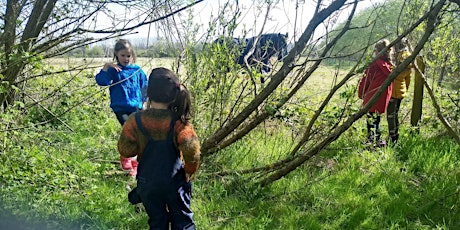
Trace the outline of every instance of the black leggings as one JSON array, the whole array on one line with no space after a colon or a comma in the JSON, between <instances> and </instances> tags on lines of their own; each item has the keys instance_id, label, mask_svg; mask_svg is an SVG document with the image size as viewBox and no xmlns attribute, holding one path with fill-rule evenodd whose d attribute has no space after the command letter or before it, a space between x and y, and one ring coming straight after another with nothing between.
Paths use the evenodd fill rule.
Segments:
<instances>
[{"instance_id":1,"label":"black leggings","mask_svg":"<svg viewBox=\"0 0 460 230\"><path fill-rule=\"evenodd\" d=\"M392 97L389 102L387 109L387 118L389 133L390 138L395 142L398 138L399 134L399 127L400 125L398 116L402 99L398 99Z\"/></svg>"},{"instance_id":2,"label":"black leggings","mask_svg":"<svg viewBox=\"0 0 460 230\"><path fill-rule=\"evenodd\" d=\"M380 140L381 135L381 131L380 124L381 116L379 113L369 112L367 115L367 121L366 119L367 125L367 141L370 142L375 142L379 140Z\"/></svg>"},{"instance_id":3,"label":"black leggings","mask_svg":"<svg viewBox=\"0 0 460 230\"><path fill-rule=\"evenodd\" d=\"M124 121L125 123L129 116L130 115L136 111L131 112L129 111L120 111L118 112L114 112L116 116L117 119L121 125L122 127L124 123Z\"/></svg>"}]
</instances>

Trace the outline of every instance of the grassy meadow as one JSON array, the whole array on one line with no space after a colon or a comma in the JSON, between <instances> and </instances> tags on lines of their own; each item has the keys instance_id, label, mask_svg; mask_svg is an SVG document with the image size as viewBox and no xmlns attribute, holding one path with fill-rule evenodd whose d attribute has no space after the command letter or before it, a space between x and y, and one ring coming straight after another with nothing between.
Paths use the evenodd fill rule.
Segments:
<instances>
[{"instance_id":1,"label":"grassy meadow","mask_svg":"<svg viewBox=\"0 0 460 230\"><path fill-rule=\"evenodd\" d=\"M245 138L218 153L205 158L193 182L192 208L198 229L208 230L219 229L386 229L460 229L460 148L445 132L442 126L436 119L428 98L425 103L423 121L418 133L409 124L411 96L403 101L401 115L402 119L400 142L395 146L373 150L363 147L365 122L363 118L357 122L335 142L298 169L267 187L259 187L254 182L257 178L244 174L216 175L216 172L250 168L273 162L285 155L302 132L300 128L287 125L285 120L270 119ZM128 189L135 185L135 181L120 170L116 145L121 128L109 107L108 89L97 86L93 78L104 62L111 58L84 60L92 67L69 73L61 79L37 79L33 84L44 91L54 84L64 84L76 91L46 93L61 96L47 102L49 113L37 106L29 109L18 103L13 110L0 114L0 160L2 164L0 174L0 229L148 229L146 214L135 209L127 200ZM308 82L298 101L308 100L312 108L320 103L321 99L333 83L334 70L322 66ZM139 63L147 74L156 66L172 67L172 61L163 59L139 59ZM81 62L65 58L52 60L45 69L58 70L60 65L79 66ZM38 125L32 126L43 121L51 115L60 115L60 119ZM196 124L197 133L204 133L205 127ZM386 134L386 120L382 119L383 133ZM66 83L67 76L76 77L73 81ZM70 108L62 111L61 107Z\"/></svg>"}]
</instances>

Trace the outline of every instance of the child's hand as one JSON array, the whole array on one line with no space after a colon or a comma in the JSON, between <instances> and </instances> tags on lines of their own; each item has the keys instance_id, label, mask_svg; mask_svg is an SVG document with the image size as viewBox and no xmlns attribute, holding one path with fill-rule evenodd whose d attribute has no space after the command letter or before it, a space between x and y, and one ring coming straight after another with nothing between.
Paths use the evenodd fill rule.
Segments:
<instances>
[{"instance_id":1,"label":"child's hand","mask_svg":"<svg viewBox=\"0 0 460 230\"><path fill-rule=\"evenodd\" d=\"M186 182L189 182L190 180L191 174L187 173L186 173L185 177L186 175Z\"/></svg>"},{"instance_id":2,"label":"child's hand","mask_svg":"<svg viewBox=\"0 0 460 230\"><path fill-rule=\"evenodd\" d=\"M149 108L149 103L147 102L143 102L143 110L145 110Z\"/></svg>"},{"instance_id":3,"label":"child's hand","mask_svg":"<svg viewBox=\"0 0 460 230\"><path fill-rule=\"evenodd\" d=\"M106 71L111 67L113 68L118 72L120 72L122 70L117 64L111 63L105 63L103 67L103 70Z\"/></svg>"}]
</instances>

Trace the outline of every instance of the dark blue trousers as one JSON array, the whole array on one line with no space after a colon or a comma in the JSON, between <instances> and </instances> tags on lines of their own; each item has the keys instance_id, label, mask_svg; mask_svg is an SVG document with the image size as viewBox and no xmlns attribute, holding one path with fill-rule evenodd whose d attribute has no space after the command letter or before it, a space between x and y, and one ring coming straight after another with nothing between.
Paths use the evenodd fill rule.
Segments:
<instances>
[{"instance_id":1,"label":"dark blue trousers","mask_svg":"<svg viewBox=\"0 0 460 230\"><path fill-rule=\"evenodd\" d=\"M193 213L190 208L191 194L191 182L183 184L174 190L170 190L161 188L145 188L142 186L138 187L138 193L147 213L149 217L149 223L150 229L166 230L168 229L194 229ZM171 223L171 228L169 227Z\"/></svg>"},{"instance_id":2,"label":"dark blue trousers","mask_svg":"<svg viewBox=\"0 0 460 230\"><path fill-rule=\"evenodd\" d=\"M193 213L190 208L190 203L192 195L192 190L191 183L186 181L185 171L180 158L180 152L174 144L174 129L175 119L171 119L169 135L166 140L155 140L148 135L141 121L139 111L135 115L136 121L140 129L148 138L148 142L145 148L141 159L139 162L137 178L137 193L146 210L149 217L149 223L150 229L167 230L170 224L171 229L195 229L193 218Z\"/></svg>"}]
</instances>

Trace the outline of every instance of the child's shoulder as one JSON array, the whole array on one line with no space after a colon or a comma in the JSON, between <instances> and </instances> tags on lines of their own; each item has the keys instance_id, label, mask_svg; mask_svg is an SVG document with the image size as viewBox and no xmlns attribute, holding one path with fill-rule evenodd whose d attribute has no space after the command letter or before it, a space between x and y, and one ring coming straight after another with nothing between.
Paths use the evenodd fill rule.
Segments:
<instances>
[{"instance_id":1,"label":"child's shoulder","mask_svg":"<svg viewBox=\"0 0 460 230\"><path fill-rule=\"evenodd\" d=\"M391 64L390 60L387 58L389 57L383 56L379 58L372 64L380 66L385 65Z\"/></svg>"},{"instance_id":2,"label":"child's shoulder","mask_svg":"<svg viewBox=\"0 0 460 230\"><path fill-rule=\"evenodd\" d=\"M187 132L190 131L194 132L194 128L192 124L190 122L184 123L179 119L178 121L177 119L174 126L175 132L185 132L183 131Z\"/></svg>"},{"instance_id":3,"label":"child's shoulder","mask_svg":"<svg viewBox=\"0 0 460 230\"><path fill-rule=\"evenodd\" d=\"M411 55L411 52L410 52L406 50L404 51L402 51L399 56L400 59L403 60L407 58Z\"/></svg>"},{"instance_id":4,"label":"child's shoulder","mask_svg":"<svg viewBox=\"0 0 460 230\"><path fill-rule=\"evenodd\" d=\"M133 63L128 65L124 68L131 69L136 69L134 70L139 69L142 68L138 65Z\"/></svg>"}]
</instances>

